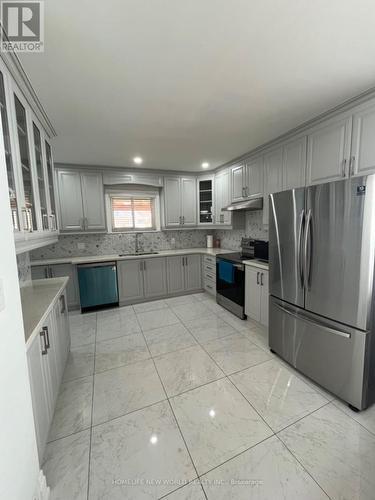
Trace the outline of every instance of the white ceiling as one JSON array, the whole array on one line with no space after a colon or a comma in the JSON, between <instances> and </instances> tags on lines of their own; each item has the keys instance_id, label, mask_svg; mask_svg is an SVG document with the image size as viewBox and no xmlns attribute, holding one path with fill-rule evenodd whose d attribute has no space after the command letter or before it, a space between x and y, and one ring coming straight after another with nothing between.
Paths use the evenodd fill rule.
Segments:
<instances>
[{"instance_id":1,"label":"white ceiling","mask_svg":"<svg viewBox=\"0 0 375 500\"><path fill-rule=\"evenodd\" d=\"M21 60L58 134L55 140L55 162L117 166L132 166L132 156L141 155L145 161L141 167L201 171L200 163L205 160L215 167L281 134L310 118L375 84L375 38L374 34L375 2L370 0L75 0L47 0L46 5L46 37L44 54L23 54Z\"/></svg>"}]
</instances>

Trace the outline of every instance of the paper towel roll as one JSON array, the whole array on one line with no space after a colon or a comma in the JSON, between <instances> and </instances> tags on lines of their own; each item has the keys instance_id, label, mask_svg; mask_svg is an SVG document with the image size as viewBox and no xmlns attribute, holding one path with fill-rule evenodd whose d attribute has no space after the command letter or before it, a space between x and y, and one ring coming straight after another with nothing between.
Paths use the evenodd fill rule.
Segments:
<instances>
[{"instance_id":1,"label":"paper towel roll","mask_svg":"<svg viewBox=\"0 0 375 500\"><path fill-rule=\"evenodd\" d=\"M207 248L213 248L213 236L211 235L207 235Z\"/></svg>"}]
</instances>

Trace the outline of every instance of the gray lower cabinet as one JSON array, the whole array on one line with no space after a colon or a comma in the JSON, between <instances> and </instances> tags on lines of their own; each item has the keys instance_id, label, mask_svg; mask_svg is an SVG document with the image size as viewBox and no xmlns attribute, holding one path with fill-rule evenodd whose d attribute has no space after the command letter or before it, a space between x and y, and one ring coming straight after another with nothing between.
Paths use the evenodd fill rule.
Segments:
<instances>
[{"instance_id":1,"label":"gray lower cabinet","mask_svg":"<svg viewBox=\"0 0 375 500\"><path fill-rule=\"evenodd\" d=\"M76 270L76 266L69 264L57 264L53 265L37 266L32 266L31 270L32 280L49 278L62 277L68 276L69 278L66 291L67 293L67 305L69 309L71 309L79 307L79 292L77 274Z\"/></svg>"},{"instance_id":2,"label":"gray lower cabinet","mask_svg":"<svg viewBox=\"0 0 375 500\"><path fill-rule=\"evenodd\" d=\"M32 402L39 459L40 463L42 462L50 426L54 413L57 396L65 367L70 347L70 339L69 324L66 306L66 296L63 292L44 322L40 330L27 347L27 356Z\"/></svg>"},{"instance_id":3,"label":"gray lower cabinet","mask_svg":"<svg viewBox=\"0 0 375 500\"><path fill-rule=\"evenodd\" d=\"M201 255L188 255L186 256L175 256L167 258L167 268L168 290L168 294L175 294L202 289L201 272Z\"/></svg>"},{"instance_id":4,"label":"gray lower cabinet","mask_svg":"<svg viewBox=\"0 0 375 500\"><path fill-rule=\"evenodd\" d=\"M144 287L144 292L145 298L159 297L167 294L166 264L166 258L153 258L151 259L145 259L143 265Z\"/></svg>"},{"instance_id":5,"label":"gray lower cabinet","mask_svg":"<svg viewBox=\"0 0 375 500\"><path fill-rule=\"evenodd\" d=\"M118 279L119 297L120 303L137 301L144 298L143 268L144 259L133 259L135 260L121 261L117 262Z\"/></svg>"}]
</instances>

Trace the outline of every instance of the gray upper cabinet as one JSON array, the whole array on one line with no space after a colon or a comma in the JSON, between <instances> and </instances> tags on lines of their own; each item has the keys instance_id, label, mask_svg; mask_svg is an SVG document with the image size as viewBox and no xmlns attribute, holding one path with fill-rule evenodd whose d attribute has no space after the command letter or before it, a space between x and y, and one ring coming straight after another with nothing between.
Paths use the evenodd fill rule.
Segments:
<instances>
[{"instance_id":1,"label":"gray upper cabinet","mask_svg":"<svg viewBox=\"0 0 375 500\"><path fill-rule=\"evenodd\" d=\"M304 136L288 142L283 146L283 156L282 189L286 190L294 188L304 187L306 182L306 165L307 143L307 137Z\"/></svg>"},{"instance_id":2,"label":"gray upper cabinet","mask_svg":"<svg viewBox=\"0 0 375 500\"><path fill-rule=\"evenodd\" d=\"M199 289L202 287L201 276L201 255L189 255L185 257L185 290L188 291Z\"/></svg>"},{"instance_id":3,"label":"gray upper cabinet","mask_svg":"<svg viewBox=\"0 0 375 500\"><path fill-rule=\"evenodd\" d=\"M168 294L175 294L184 292L185 288L184 265L183 259L186 257L178 255L179 256L167 257L167 276Z\"/></svg>"},{"instance_id":4,"label":"gray upper cabinet","mask_svg":"<svg viewBox=\"0 0 375 500\"><path fill-rule=\"evenodd\" d=\"M223 211L222 209L230 204L230 177L229 170L225 169L215 174L214 183L214 197L215 217L214 221L216 225L231 225L232 221L232 216L231 212L227 211Z\"/></svg>"},{"instance_id":5,"label":"gray upper cabinet","mask_svg":"<svg viewBox=\"0 0 375 500\"><path fill-rule=\"evenodd\" d=\"M144 297L143 268L143 260L139 259L133 259L135 260L121 261L117 262L119 297L120 303L125 302L130 302L139 300Z\"/></svg>"},{"instance_id":6,"label":"gray upper cabinet","mask_svg":"<svg viewBox=\"0 0 375 500\"><path fill-rule=\"evenodd\" d=\"M60 221L61 231L70 232L79 232L104 231L106 227L102 174L95 172L82 172L74 170L59 170L58 175L58 184L60 215Z\"/></svg>"},{"instance_id":7,"label":"gray upper cabinet","mask_svg":"<svg viewBox=\"0 0 375 500\"><path fill-rule=\"evenodd\" d=\"M258 156L248 160L246 163L246 179L245 194L247 198L258 198L263 196L264 182L263 175L264 171L263 166L263 156Z\"/></svg>"},{"instance_id":8,"label":"gray upper cabinet","mask_svg":"<svg viewBox=\"0 0 375 500\"><path fill-rule=\"evenodd\" d=\"M231 167L231 202L241 201L245 196L244 192L246 184L246 168L245 164L236 165Z\"/></svg>"},{"instance_id":9,"label":"gray upper cabinet","mask_svg":"<svg viewBox=\"0 0 375 500\"><path fill-rule=\"evenodd\" d=\"M349 176L349 170L351 139L352 117L345 114L326 121L313 128L308 135L307 176L307 184L309 185L339 180Z\"/></svg>"},{"instance_id":10,"label":"gray upper cabinet","mask_svg":"<svg viewBox=\"0 0 375 500\"><path fill-rule=\"evenodd\" d=\"M196 179L195 177L165 177L164 182L164 203L165 225L167 227L175 227L194 226L197 224Z\"/></svg>"},{"instance_id":11,"label":"gray upper cabinet","mask_svg":"<svg viewBox=\"0 0 375 500\"><path fill-rule=\"evenodd\" d=\"M282 175L283 153L283 147L278 148L270 151L264 155L264 196L263 219L263 224L268 226L269 220L269 194L277 192L282 190Z\"/></svg>"},{"instance_id":12,"label":"gray upper cabinet","mask_svg":"<svg viewBox=\"0 0 375 500\"><path fill-rule=\"evenodd\" d=\"M143 262L144 284L144 294L146 298L159 297L167 294L166 260L165 258L153 258L149 259L145 259Z\"/></svg>"},{"instance_id":13,"label":"gray upper cabinet","mask_svg":"<svg viewBox=\"0 0 375 500\"><path fill-rule=\"evenodd\" d=\"M352 143L350 163L350 167L351 175L364 175L375 172L375 99L372 100L357 108L357 109L353 116L353 126Z\"/></svg>"}]
</instances>

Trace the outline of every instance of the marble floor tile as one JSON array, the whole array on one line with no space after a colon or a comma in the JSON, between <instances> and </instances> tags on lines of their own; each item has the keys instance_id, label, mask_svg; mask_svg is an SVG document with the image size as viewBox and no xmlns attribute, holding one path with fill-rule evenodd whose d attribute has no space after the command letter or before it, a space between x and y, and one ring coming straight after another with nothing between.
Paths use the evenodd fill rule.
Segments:
<instances>
[{"instance_id":1,"label":"marble floor tile","mask_svg":"<svg viewBox=\"0 0 375 500\"><path fill-rule=\"evenodd\" d=\"M93 425L99 424L133 411L160 401L165 399L165 394L152 360L145 360L129 365L102 372L95 375L93 410Z\"/></svg>"},{"instance_id":2,"label":"marble floor tile","mask_svg":"<svg viewBox=\"0 0 375 500\"><path fill-rule=\"evenodd\" d=\"M275 435L266 440L203 476L201 480L209 500L295 500L329 500L327 496Z\"/></svg>"},{"instance_id":3,"label":"marble floor tile","mask_svg":"<svg viewBox=\"0 0 375 500\"><path fill-rule=\"evenodd\" d=\"M279 433L280 438L331 499L336 500L348 499L373 500L375 489L375 477L374 473L375 455L375 436L369 432L354 420L335 407L333 403L329 404Z\"/></svg>"},{"instance_id":4,"label":"marble floor tile","mask_svg":"<svg viewBox=\"0 0 375 500\"><path fill-rule=\"evenodd\" d=\"M89 428L91 424L92 396L93 388L93 377L91 376L67 382L61 384L60 391L57 399L54 416L52 422L49 434L49 441L64 437L82 430Z\"/></svg>"},{"instance_id":5,"label":"marble floor tile","mask_svg":"<svg viewBox=\"0 0 375 500\"><path fill-rule=\"evenodd\" d=\"M180 428L186 442L199 475L203 474L241 452L265 439L273 434L270 429L228 379L222 379L180 395L170 400Z\"/></svg>"},{"instance_id":6,"label":"marble floor tile","mask_svg":"<svg viewBox=\"0 0 375 500\"><path fill-rule=\"evenodd\" d=\"M162 402L112 421L93 428L91 455L89 496L90 500L128 500L157 499L169 493L185 483L195 478L196 474L168 403Z\"/></svg>"},{"instance_id":7,"label":"marble floor tile","mask_svg":"<svg viewBox=\"0 0 375 500\"><path fill-rule=\"evenodd\" d=\"M86 500L87 496L89 465L90 435L90 429L83 431L47 444L43 461L42 468L47 480L47 484L50 488L50 500Z\"/></svg>"},{"instance_id":8,"label":"marble floor tile","mask_svg":"<svg viewBox=\"0 0 375 500\"><path fill-rule=\"evenodd\" d=\"M63 381L65 382L79 378L89 376L93 374L94 370L94 358L95 344L89 344L83 346L75 347L71 347L66 366L63 376Z\"/></svg>"},{"instance_id":9,"label":"marble floor tile","mask_svg":"<svg viewBox=\"0 0 375 500\"><path fill-rule=\"evenodd\" d=\"M168 308L168 304L167 304L166 300L154 300L156 301L144 302L146 303L135 304L133 307L135 312L138 313L151 311L164 309Z\"/></svg>"},{"instance_id":10,"label":"marble floor tile","mask_svg":"<svg viewBox=\"0 0 375 500\"><path fill-rule=\"evenodd\" d=\"M143 331L150 330L179 323L179 320L175 314L168 308L168 309L138 313L137 316L141 327Z\"/></svg>"},{"instance_id":11,"label":"marble floor tile","mask_svg":"<svg viewBox=\"0 0 375 500\"><path fill-rule=\"evenodd\" d=\"M218 315L223 313L225 310L224 308L215 301L211 300L206 300L204 303L205 306L213 313Z\"/></svg>"},{"instance_id":12,"label":"marble floor tile","mask_svg":"<svg viewBox=\"0 0 375 500\"><path fill-rule=\"evenodd\" d=\"M355 412L349 408L347 403L338 399L334 399L333 404L342 411L355 420L368 430L368 431L373 433L375 436L375 403L366 409L359 412Z\"/></svg>"},{"instance_id":13,"label":"marble floor tile","mask_svg":"<svg viewBox=\"0 0 375 500\"><path fill-rule=\"evenodd\" d=\"M97 341L109 340L110 339L122 336L130 335L141 332L140 326L138 322L136 314L132 309L124 313L118 311L111 316L106 316L98 319L97 328Z\"/></svg>"},{"instance_id":14,"label":"marble floor tile","mask_svg":"<svg viewBox=\"0 0 375 500\"><path fill-rule=\"evenodd\" d=\"M214 301L216 302L216 298L206 292L197 292L199 293L192 294L191 297L193 297L196 301L200 302L209 300Z\"/></svg>"},{"instance_id":15,"label":"marble floor tile","mask_svg":"<svg viewBox=\"0 0 375 500\"><path fill-rule=\"evenodd\" d=\"M198 479L182 487L163 498L163 499L168 500L205 500L205 496L203 492L202 487Z\"/></svg>"},{"instance_id":16,"label":"marble floor tile","mask_svg":"<svg viewBox=\"0 0 375 500\"><path fill-rule=\"evenodd\" d=\"M203 343L237 333L236 330L222 319L209 311L207 316L183 322L185 325L199 343Z\"/></svg>"},{"instance_id":17,"label":"marble floor tile","mask_svg":"<svg viewBox=\"0 0 375 500\"><path fill-rule=\"evenodd\" d=\"M205 303L205 301L200 302L183 304L177 306L173 306L172 309L173 311L180 320L184 322L192 320L206 316L212 316L212 312L208 308Z\"/></svg>"},{"instance_id":18,"label":"marble floor tile","mask_svg":"<svg viewBox=\"0 0 375 500\"><path fill-rule=\"evenodd\" d=\"M106 317L110 317L114 315L128 315L133 313L134 309L133 305L126 305L128 306L112 307L114 308L103 309L97 312L97 316L99 320Z\"/></svg>"},{"instance_id":19,"label":"marble floor tile","mask_svg":"<svg viewBox=\"0 0 375 500\"><path fill-rule=\"evenodd\" d=\"M157 356L191 346L196 344L196 341L186 328L180 323L163 327L152 330L145 331L144 334L149 348L151 352L152 356Z\"/></svg>"},{"instance_id":20,"label":"marble floor tile","mask_svg":"<svg viewBox=\"0 0 375 500\"><path fill-rule=\"evenodd\" d=\"M149 351L142 335L138 333L136 334L123 336L105 341L97 342L96 346L95 363L95 371L96 373L128 364L147 359L150 357Z\"/></svg>"},{"instance_id":21,"label":"marble floor tile","mask_svg":"<svg viewBox=\"0 0 375 500\"><path fill-rule=\"evenodd\" d=\"M271 360L235 374L230 377L234 383L275 432L277 432L327 403L327 400L320 394L275 360Z\"/></svg>"},{"instance_id":22,"label":"marble floor tile","mask_svg":"<svg viewBox=\"0 0 375 500\"><path fill-rule=\"evenodd\" d=\"M96 313L84 314L78 313L80 314L69 314L70 331L71 341L71 346L76 347L89 344L93 344L95 340L97 321L97 317Z\"/></svg>"},{"instance_id":23,"label":"marble floor tile","mask_svg":"<svg viewBox=\"0 0 375 500\"><path fill-rule=\"evenodd\" d=\"M247 320L242 320L230 312L226 310L223 308L221 312L217 315L236 330L240 332L248 329L248 325Z\"/></svg>"},{"instance_id":24,"label":"marble floor tile","mask_svg":"<svg viewBox=\"0 0 375 500\"><path fill-rule=\"evenodd\" d=\"M171 307L189 303L196 303L196 300L193 295L185 295L181 296L173 297L166 299L165 298L165 302Z\"/></svg>"},{"instance_id":25,"label":"marble floor tile","mask_svg":"<svg viewBox=\"0 0 375 500\"><path fill-rule=\"evenodd\" d=\"M260 325L256 326L254 324L250 324L246 329L241 330L241 333L248 338L248 339L259 347L268 352L270 352L269 344L268 339L268 329Z\"/></svg>"},{"instance_id":26,"label":"marble floor tile","mask_svg":"<svg viewBox=\"0 0 375 500\"><path fill-rule=\"evenodd\" d=\"M267 353L238 333L237 334L212 341L204 344L204 348L227 375L261 363L272 358Z\"/></svg>"},{"instance_id":27,"label":"marble floor tile","mask_svg":"<svg viewBox=\"0 0 375 500\"><path fill-rule=\"evenodd\" d=\"M170 353L154 358L159 374L163 382L166 391L169 397L173 396L207 383L219 379L225 375L199 345Z\"/></svg>"}]
</instances>

